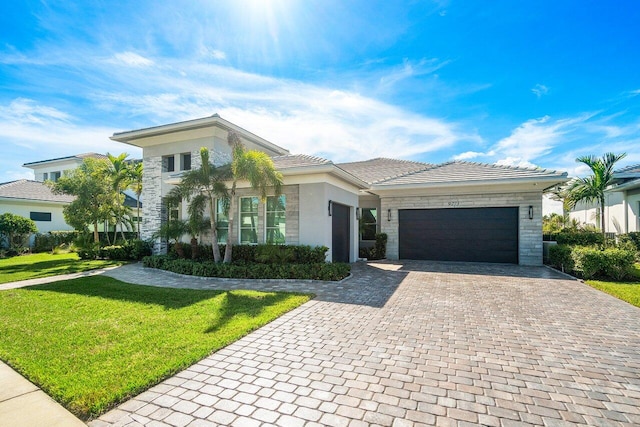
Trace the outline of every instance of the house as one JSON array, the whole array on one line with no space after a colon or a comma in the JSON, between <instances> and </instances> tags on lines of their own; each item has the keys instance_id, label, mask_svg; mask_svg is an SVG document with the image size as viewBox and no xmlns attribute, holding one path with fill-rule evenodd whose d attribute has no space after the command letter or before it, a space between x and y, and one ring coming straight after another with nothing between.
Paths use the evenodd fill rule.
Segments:
<instances>
[{"instance_id":1,"label":"house","mask_svg":"<svg viewBox=\"0 0 640 427\"><path fill-rule=\"evenodd\" d=\"M35 181L23 179L4 183L0 183L0 214L7 212L22 216L34 220L40 234L52 231L69 231L74 229L64 221L63 208L74 200L74 196L54 194L44 181L57 181L64 173L80 166L86 158L107 159L107 156L97 153L90 152L81 154L26 163L22 166L34 170ZM137 205L136 196L132 191L126 189L124 204L135 211ZM104 226L100 225L100 229L104 231Z\"/></svg>"},{"instance_id":2,"label":"house","mask_svg":"<svg viewBox=\"0 0 640 427\"><path fill-rule=\"evenodd\" d=\"M74 196L53 194L49 187L42 182L30 180L23 179L0 184L0 213L10 213L32 219L35 223L40 233L44 233L52 231L61 231L74 230L64 221L63 208L74 200Z\"/></svg>"},{"instance_id":3,"label":"house","mask_svg":"<svg viewBox=\"0 0 640 427\"><path fill-rule=\"evenodd\" d=\"M143 238L149 238L167 218L186 216L186 206L169 213L162 199L179 180L181 171L199 167L199 148L205 146L210 150L213 163L220 166L231 161L231 150L227 143L228 131L236 132L248 149L259 150L271 156L276 167L283 175L284 184L280 198L270 196L263 204L247 183L241 183L238 192L237 234L241 243L275 243L321 245L329 247L328 260L352 262L358 259L358 247L378 232L388 233L387 257L391 259L422 259L456 261L503 262L527 265L542 265L542 192L567 180L566 173L540 169L519 168L466 162L451 162L437 165L401 160L380 158L359 162L336 164L329 160L306 155L294 154L216 115L209 117L113 134L110 139L142 148L144 169L143 184ZM218 204L216 219L220 227L219 237L224 241L225 216L222 204ZM358 222L361 217L364 231L361 235ZM157 242L156 251L164 250L161 242Z\"/></svg>"},{"instance_id":4,"label":"house","mask_svg":"<svg viewBox=\"0 0 640 427\"><path fill-rule=\"evenodd\" d=\"M613 172L613 184L605 190L605 217L606 231L618 234L640 231L640 165L633 165ZM570 218L576 220L582 224L590 224L599 228L600 220L596 203L580 202L570 213Z\"/></svg>"}]
</instances>

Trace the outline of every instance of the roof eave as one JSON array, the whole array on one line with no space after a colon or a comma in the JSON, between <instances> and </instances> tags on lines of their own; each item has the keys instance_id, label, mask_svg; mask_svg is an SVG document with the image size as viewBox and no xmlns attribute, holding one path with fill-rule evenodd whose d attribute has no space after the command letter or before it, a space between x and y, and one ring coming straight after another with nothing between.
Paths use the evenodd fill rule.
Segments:
<instances>
[{"instance_id":1,"label":"roof eave","mask_svg":"<svg viewBox=\"0 0 640 427\"><path fill-rule=\"evenodd\" d=\"M386 185L376 184L371 185L371 190L392 190L415 189L444 188L474 187L485 186L499 186L513 184L543 184L547 186L546 188L568 181L567 174L565 173L560 176L541 177L529 178L514 178L500 179L478 180L447 182L421 183L411 183Z\"/></svg>"}]
</instances>

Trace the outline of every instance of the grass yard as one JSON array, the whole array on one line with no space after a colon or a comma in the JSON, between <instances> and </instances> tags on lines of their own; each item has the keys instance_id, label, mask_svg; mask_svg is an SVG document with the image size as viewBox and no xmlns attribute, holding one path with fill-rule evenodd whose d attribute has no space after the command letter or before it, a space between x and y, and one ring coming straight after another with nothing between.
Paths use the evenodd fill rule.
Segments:
<instances>
[{"instance_id":1,"label":"grass yard","mask_svg":"<svg viewBox=\"0 0 640 427\"><path fill-rule=\"evenodd\" d=\"M616 282L593 280L586 281L586 283L595 288L614 296L635 306L640 308L640 264L635 264L632 274L634 278L632 282Z\"/></svg>"},{"instance_id":2,"label":"grass yard","mask_svg":"<svg viewBox=\"0 0 640 427\"><path fill-rule=\"evenodd\" d=\"M118 403L144 390L309 300L309 295L286 293L267 293L251 291L211 291L162 288L127 284L108 277L94 276L84 278L0 292L0 359L5 361L82 419L93 418Z\"/></svg>"},{"instance_id":3,"label":"grass yard","mask_svg":"<svg viewBox=\"0 0 640 427\"><path fill-rule=\"evenodd\" d=\"M0 284L5 283L37 278L80 272L105 267L122 264L122 261L96 260L80 260L76 253L55 254L43 253L38 254L24 255L4 259L0 259Z\"/></svg>"}]
</instances>

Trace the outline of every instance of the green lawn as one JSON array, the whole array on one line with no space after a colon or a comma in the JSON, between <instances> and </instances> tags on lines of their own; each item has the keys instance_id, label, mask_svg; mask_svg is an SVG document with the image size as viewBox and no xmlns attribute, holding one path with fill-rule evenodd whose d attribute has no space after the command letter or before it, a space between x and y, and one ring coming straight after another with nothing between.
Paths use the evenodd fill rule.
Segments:
<instances>
[{"instance_id":1,"label":"green lawn","mask_svg":"<svg viewBox=\"0 0 640 427\"><path fill-rule=\"evenodd\" d=\"M79 417L86 419L97 416L116 404L144 390L309 300L309 295L286 293L266 293L251 291L209 291L161 288L128 284L107 277L96 276L0 292L0 357Z\"/></svg>"},{"instance_id":2,"label":"green lawn","mask_svg":"<svg viewBox=\"0 0 640 427\"><path fill-rule=\"evenodd\" d=\"M37 254L18 256L4 259L0 259L0 284L30 279L46 277L64 274L80 272L110 266L123 264L119 261L99 260L80 260L76 253L56 254L41 253Z\"/></svg>"},{"instance_id":3,"label":"green lawn","mask_svg":"<svg viewBox=\"0 0 640 427\"><path fill-rule=\"evenodd\" d=\"M616 282L593 280L586 281L586 283L595 288L614 296L631 304L637 307L640 307L640 264L635 264L633 274L633 281L629 282Z\"/></svg>"}]
</instances>

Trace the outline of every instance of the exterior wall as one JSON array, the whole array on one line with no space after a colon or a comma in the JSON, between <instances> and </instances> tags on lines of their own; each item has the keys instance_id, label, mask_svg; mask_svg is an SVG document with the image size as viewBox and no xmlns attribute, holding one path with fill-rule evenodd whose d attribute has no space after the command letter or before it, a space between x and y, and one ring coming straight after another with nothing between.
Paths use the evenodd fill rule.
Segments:
<instances>
[{"instance_id":1,"label":"exterior wall","mask_svg":"<svg viewBox=\"0 0 640 427\"><path fill-rule=\"evenodd\" d=\"M640 189L632 189L634 190L611 192L605 193L605 211L606 231L619 234L629 232L640 231L640 224L639 220L640 210ZM599 228L599 221L597 217L597 208L595 203L590 203L580 202L576 206L570 213L570 218L575 219L581 224L588 224Z\"/></svg>"},{"instance_id":2,"label":"exterior wall","mask_svg":"<svg viewBox=\"0 0 640 427\"><path fill-rule=\"evenodd\" d=\"M54 162L56 163L47 163L40 165L35 165L28 167L34 170L35 180L40 182L44 181L44 173L48 173L50 178L51 172L60 172L63 176L65 171L73 170L82 164L82 160L78 159L67 159L69 160Z\"/></svg>"},{"instance_id":3,"label":"exterior wall","mask_svg":"<svg viewBox=\"0 0 640 427\"><path fill-rule=\"evenodd\" d=\"M65 222L63 212L64 205L60 204L32 201L6 201L4 200L0 202L0 214L7 212L27 218L30 218L30 212L46 212L51 213L52 221L35 221L39 233L44 233L52 231L69 231L74 229Z\"/></svg>"},{"instance_id":4,"label":"exterior wall","mask_svg":"<svg viewBox=\"0 0 640 427\"><path fill-rule=\"evenodd\" d=\"M300 184L300 201L299 205L300 219L300 244L309 245L323 245L329 248L327 260L332 262L332 219L328 213L328 204L330 200L350 207L350 226L351 230L350 247L350 261L354 262L358 256L358 229L355 217L355 209L358 205L358 195L354 193L327 183Z\"/></svg>"},{"instance_id":5,"label":"exterior wall","mask_svg":"<svg viewBox=\"0 0 640 427\"><path fill-rule=\"evenodd\" d=\"M399 255L398 224L398 210L403 209L454 208L495 207L519 207L519 265L542 265L542 192L481 194L466 195L462 194L453 196L449 195L417 196L387 196L381 197L381 213L380 217L381 231L388 234L387 251L387 258L392 259L398 259ZM534 218L529 220L528 214L529 206L533 206ZM391 221L388 220L387 213L391 209Z\"/></svg>"},{"instance_id":6,"label":"exterior wall","mask_svg":"<svg viewBox=\"0 0 640 427\"><path fill-rule=\"evenodd\" d=\"M640 188L635 190L631 190L626 193L626 223L628 228L628 232L636 232L640 231Z\"/></svg>"},{"instance_id":7,"label":"exterior wall","mask_svg":"<svg viewBox=\"0 0 640 427\"><path fill-rule=\"evenodd\" d=\"M143 156L143 168L142 197L144 201L142 208L141 239L146 240L151 239L154 232L159 229L166 214L162 200L162 159L158 156ZM154 245L154 253L162 253L166 252L166 245L158 239Z\"/></svg>"}]
</instances>

